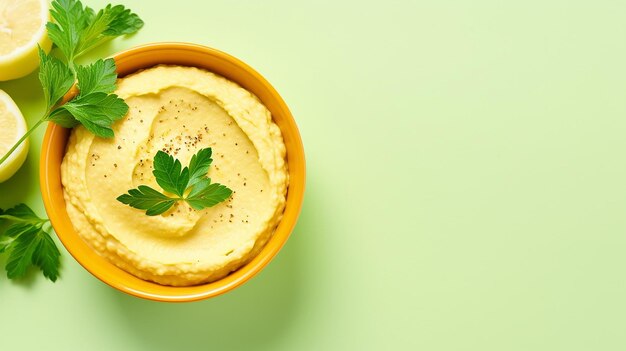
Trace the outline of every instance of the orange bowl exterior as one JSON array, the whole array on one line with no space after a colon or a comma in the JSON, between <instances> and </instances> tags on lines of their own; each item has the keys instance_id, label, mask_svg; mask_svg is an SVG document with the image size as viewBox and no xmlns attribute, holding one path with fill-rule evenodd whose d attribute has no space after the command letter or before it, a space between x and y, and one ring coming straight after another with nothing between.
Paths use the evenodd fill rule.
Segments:
<instances>
[{"instance_id":1,"label":"orange bowl exterior","mask_svg":"<svg viewBox=\"0 0 626 351\"><path fill-rule=\"evenodd\" d=\"M119 268L99 255L86 244L75 230L67 213L61 181L60 167L65 151L70 131L50 122L46 131L42 145L40 164L40 182L43 200L48 216L59 238L70 254L88 271L107 284L121 291L138 297L159 301L179 302L199 300L219 295L233 289L247 281L267 265L285 243L296 224L303 202L305 183L305 161L303 145L297 126L287 106L275 89L257 72L241 61L223 52L199 45L183 43L153 43L133 48L114 55L119 77L159 64L170 64L203 68L232 80L257 96L271 112L275 123L281 128L287 151L287 160L290 179L284 215L274 234L259 254L247 264L224 278L208 284L186 287L177 287L165 286L143 280Z\"/></svg>"}]
</instances>

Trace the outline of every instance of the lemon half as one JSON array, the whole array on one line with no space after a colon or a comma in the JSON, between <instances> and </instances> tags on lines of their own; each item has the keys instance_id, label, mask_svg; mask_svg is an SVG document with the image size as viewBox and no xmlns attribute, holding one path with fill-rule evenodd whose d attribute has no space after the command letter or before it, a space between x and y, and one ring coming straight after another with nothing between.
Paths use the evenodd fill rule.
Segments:
<instances>
[{"instance_id":1,"label":"lemon half","mask_svg":"<svg viewBox=\"0 0 626 351\"><path fill-rule=\"evenodd\" d=\"M0 90L0 160L27 131L27 124L22 114L17 106L10 96L2 90ZM15 174L25 161L28 153L28 138L0 165L0 183L5 181Z\"/></svg>"},{"instance_id":2,"label":"lemon half","mask_svg":"<svg viewBox=\"0 0 626 351\"><path fill-rule=\"evenodd\" d=\"M36 69L39 64L37 45L41 46L45 52L49 52L52 45L45 26L50 17L48 0L0 0L0 81L4 81L19 78L27 75Z\"/></svg>"}]
</instances>

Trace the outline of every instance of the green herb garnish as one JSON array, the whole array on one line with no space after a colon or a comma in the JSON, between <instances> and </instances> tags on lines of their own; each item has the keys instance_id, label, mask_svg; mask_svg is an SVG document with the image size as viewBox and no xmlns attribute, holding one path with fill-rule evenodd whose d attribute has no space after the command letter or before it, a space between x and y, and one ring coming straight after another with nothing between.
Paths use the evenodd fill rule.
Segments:
<instances>
[{"instance_id":1,"label":"green herb garnish","mask_svg":"<svg viewBox=\"0 0 626 351\"><path fill-rule=\"evenodd\" d=\"M164 213L179 201L186 201L194 210L199 210L213 206L228 199L232 194L232 190L220 183L211 183L211 179L207 177L208 171L212 161L212 148L205 148L192 156L189 166L182 168L181 162L163 151L159 151L154 158L154 167L153 174L160 187L166 192L174 196L169 196L146 185L142 185L135 189L129 190L127 194L120 195L117 200L134 208L145 210L148 216L154 216Z\"/></svg>"},{"instance_id":2,"label":"green herb garnish","mask_svg":"<svg viewBox=\"0 0 626 351\"><path fill-rule=\"evenodd\" d=\"M0 208L0 253L8 252L8 259L6 265L7 276L11 279L23 277L31 265L39 267L46 278L54 282L59 277L60 253L50 235L49 220L40 218L26 205L21 204L5 211Z\"/></svg>"},{"instance_id":3,"label":"green herb garnish","mask_svg":"<svg viewBox=\"0 0 626 351\"><path fill-rule=\"evenodd\" d=\"M98 137L109 138L115 136L111 127L113 122L120 119L127 114L128 108L125 102L114 94L110 94L115 88L115 82L117 78L113 59L99 60L89 66L78 66L76 74L79 92L77 96L68 102L57 107L49 113L45 120L54 122L62 126L70 128L80 124ZM74 82L74 77L68 67L64 67L60 60L47 56L41 49L42 69L40 76L46 97L50 97L47 104L54 106L60 98L56 93L54 84L46 85L48 79L52 78L57 82Z\"/></svg>"},{"instance_id":4,"label":"green herb garnish","mask_svg":"<svg viewBox=\"0 0 626 351\"><path fill-rule=\"evenodd\" d=\"M76 0L54 0L50 12L56 23L50 22L46 25L50 39L58 46L70 63L73 63L75 58L80 56L109 39L126 34L131 34L139 30L145 23L135 14L121 5L112 6L110 4L96 14L92 8L84 7L81 2Z\"/></svg>"},{"instance_id":5,"label":"green herb garnish","mask_svg":"<svg viewBox=\"0 0 626 351\"><path fill-rule=\"evenodd\" d=\"M50 38L63 55L65 60L60 59L39 49L40 63L39 78L43 88L46 104L46 111L41 119L32 126L0 160L1 165L36 128L48 120L68 128L81 124L97 136L105 138L113 137L112 123L126 115L128 108L125 102L113 93L117 76L114 59L98 60L90 65L77 65L75 60L95 47L115 37L136 32L143 26L143 21L135 14L121 5L113 6L109 5L96 13L93 9L83 6L79 0L53 0L50 12L55 22L48 22L46 26ZM80 93L68 102L61 101L62 97L67 93L76 81Z\"/></svg>"}]
</instances>

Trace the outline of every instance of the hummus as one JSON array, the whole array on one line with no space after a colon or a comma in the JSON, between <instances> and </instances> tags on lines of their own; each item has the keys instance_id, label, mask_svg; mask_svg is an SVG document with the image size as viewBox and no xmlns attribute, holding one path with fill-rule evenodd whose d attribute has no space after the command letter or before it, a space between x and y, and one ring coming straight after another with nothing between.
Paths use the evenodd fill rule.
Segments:
<instances>
[{"instance_id":1,"label":"hummus","mask_svg":"<svg viewBox=\"0 0 626 351\"><path fill-rule=\"evenodd\" d=\"M130 106L127 116L113 125L115 139L97 138L80 125L72 131L61 168L67 211L76 231L98 253L119 267L140 278L165 285L184 286L206 283L222 278L251 260L270 238L283 213L288 182L283 138L268 109L251 93L227 79L197 68L173 66L157 66L120 79L116 93ZM212 181L223 184L233 190L232 198L214 206L197 212L181 200L170 210L158 216L147 216L145 212L123 204L115 198L140 185L146 185L161 190L152 174L152 161L158 150L163 150L188 165L193 154L206 147L212 147L213 161L208 174Z\"/></svg>"}]
</instances>

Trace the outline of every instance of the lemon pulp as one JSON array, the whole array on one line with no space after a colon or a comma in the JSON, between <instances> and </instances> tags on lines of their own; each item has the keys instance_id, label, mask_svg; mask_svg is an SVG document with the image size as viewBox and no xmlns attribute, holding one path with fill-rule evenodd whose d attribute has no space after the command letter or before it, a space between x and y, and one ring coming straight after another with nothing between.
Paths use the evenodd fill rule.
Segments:
<instances>
[{"instance_id":1,"label":"lemon pulp","mask_svg":"<svg viewBox=\"0 0 626 351\"><path fill-rule=\"evenodd\" d=\"M51 42L48 37L45 26L49 18L48 0L0 0L0 81L8 80L22 77L32 72L39 65L37 46L40 45L44 51L49 52L51 48Z\"/></svg>"},{"instance_id":2,"label":"lemon pulp","mask_svg":"<svg viewBox=\"0 0 626 351\"><path fill-rule=\"evenodd\" d=\"M0 91L0 157L1 159L26 132L26 123L20 111L8 94L1 90ZM27 157L28 151L28 140L25 140L0 166L0 182L4 182L16 173Z\"/></svg>"}]
</instances>

